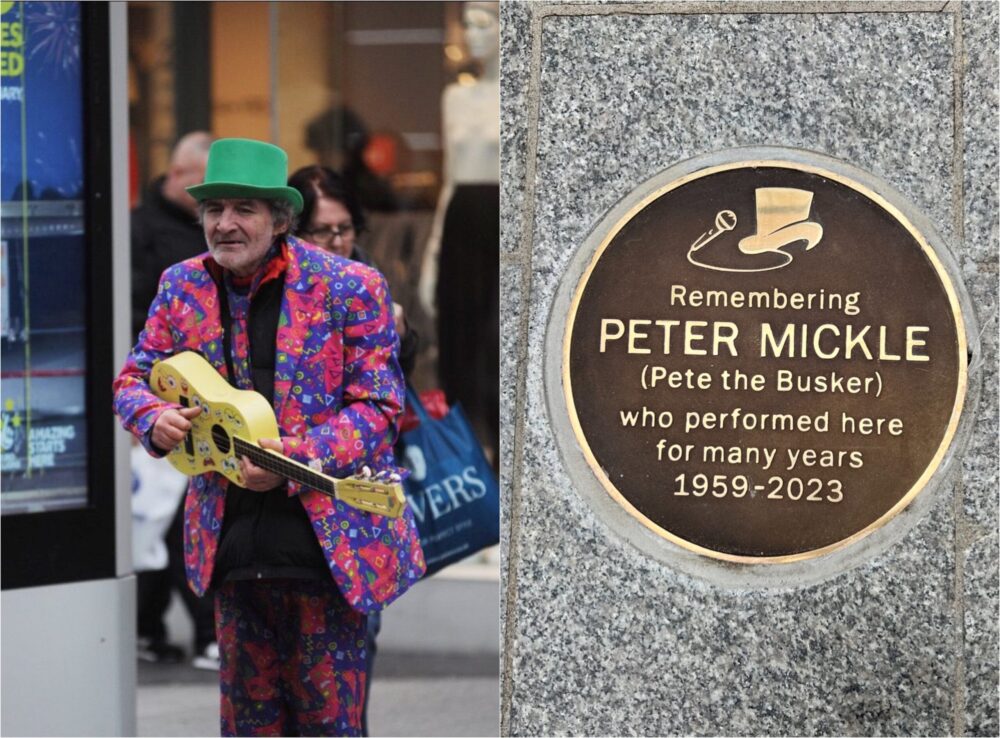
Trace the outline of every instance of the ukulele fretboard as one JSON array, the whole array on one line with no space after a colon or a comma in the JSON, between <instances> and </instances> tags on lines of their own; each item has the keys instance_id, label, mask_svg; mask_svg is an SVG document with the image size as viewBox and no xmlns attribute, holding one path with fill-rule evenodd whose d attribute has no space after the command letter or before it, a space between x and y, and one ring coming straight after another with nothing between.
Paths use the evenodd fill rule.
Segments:
<instances>
[{"instance_id":1,"label":"ukulele fretboard","mask_svg":"<svg viewBox=\"0 0 1000 738\"><path fill-rule=\"evenodd\" d=\"M233 437L235 456L245 456L257 466L277 474L289 480L303 484L318 491L331 496L335 494L333 480L300 464L278 454L259 447L239 437Z\"/></svg>"}]
</instances>

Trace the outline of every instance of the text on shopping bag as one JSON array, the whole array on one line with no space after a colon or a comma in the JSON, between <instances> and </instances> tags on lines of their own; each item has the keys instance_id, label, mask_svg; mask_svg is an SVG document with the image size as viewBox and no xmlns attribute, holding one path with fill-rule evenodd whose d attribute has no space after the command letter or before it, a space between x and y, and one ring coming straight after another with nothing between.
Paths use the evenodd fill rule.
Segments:
<instances>
[{"instance_id":1,"label":"text on shopping bag","mask_svg":"<svg viewBox=\"0 0 1000 738\"><path fill-rule=\"evenodd\" d=\"M419 496L408 496L408 501L418 522L423 523L430 512L431 519L436 520L486 496L487 492L486 483L480 478L474 465L468 465L459 473L447 476L423 488L424 494ZM414 481L422 482L425 478L427 466L421 448L417 446L407 446L405 453L407 466L413 470L411 477Z\"/></svg>"}]
</instances>

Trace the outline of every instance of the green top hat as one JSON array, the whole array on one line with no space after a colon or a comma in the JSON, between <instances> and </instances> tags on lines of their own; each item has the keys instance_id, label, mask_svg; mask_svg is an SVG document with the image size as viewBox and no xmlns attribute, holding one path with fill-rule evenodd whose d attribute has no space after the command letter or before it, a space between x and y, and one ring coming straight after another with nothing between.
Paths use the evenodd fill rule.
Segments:
<instances>
[{"instance_id":1,"label":"green top hat","mask_svg":"<svg viewBox=\"0 0 1000 738\"><path fill-rule=\"evenodd\" d=\"M238 138L227 138L214 141L209 151L204 183L185 188L197 201L222 198L280 199L290 202L296 214L302 211L303 204L302 196L296 189L287 186L287 155L281 148L262 141Z\"/></svg>"}]
</instances>

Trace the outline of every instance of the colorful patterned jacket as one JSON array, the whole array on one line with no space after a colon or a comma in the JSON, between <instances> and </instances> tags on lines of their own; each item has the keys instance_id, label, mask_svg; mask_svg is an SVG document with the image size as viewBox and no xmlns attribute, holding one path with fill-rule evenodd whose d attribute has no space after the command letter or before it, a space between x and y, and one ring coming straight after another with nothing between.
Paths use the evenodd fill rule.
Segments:
<instances>
[{"instance_id":1,"label":"colorful patterned jacket","mask_svg":"<svg viewBox=\"0 0 1000 738\"><path fill-rule=\"evenodd\" d=\"M287 264L276 341L274 403L286 456L336 477L348 476L366 465L376 470L394 467L391 447L405 391L396 356L398 344L386 282L378 271L288 237L281 248ZM207 269L218 268L206 253L170 267L163 274L145 326L114 384L114 408L125 428L137 436L151 454L159 456L150 443L151 429L160 414L171 406L149 391L148 378L154 362L188 349L202 354L224 377L226 373L217 285ZM289 481L289 494L300 496L336 583L352 608L365 613L381 610L421 577L425 568L414 521L408 505L403 516L395 520L359 511L307 487ZM222 523L228 480L216 472L192 477L185 501L185 564L190 587L201 596L209 586ZM231 337L238 387L250 388L247 335L236 327Z\"/></svg>"}]
</instances>

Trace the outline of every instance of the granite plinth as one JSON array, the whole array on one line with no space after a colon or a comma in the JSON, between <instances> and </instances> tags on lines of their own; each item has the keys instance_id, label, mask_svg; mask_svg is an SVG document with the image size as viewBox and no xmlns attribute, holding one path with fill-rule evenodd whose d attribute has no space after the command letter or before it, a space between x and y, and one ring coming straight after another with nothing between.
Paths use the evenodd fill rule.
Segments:
<instances>
[{"instance_id":1,"label":"granite plinth","mask_svg":"<svg viewBox=\"0 0 1000 738\"><path fill-rule=\"evenodd\" d=\"M503 9L504 63L519 88L502 99L505 196L518 236L504 239L504 251L503 292L522 302L505 309L519 320L503 360L502 381L516 383L507 405L516 407L506 524L511 527L504 638L503 731L510 734L752 735L996 734L996 497L996 323L997 299L996 8L988 5L797 3L787 12L748 3L514 4ZM601 518L577 492L553 433L545 377L546 335L557 291L572 256L603 216L639 184L679 161L716 150L756 144L802 148L840 158L885 180L924 214L951 249L983 330L974 378L981 401L970 425L967 449L905 536L867 561L816 585L767 590L717 586L651 558Z\"/></svg>"}]
</instances>

